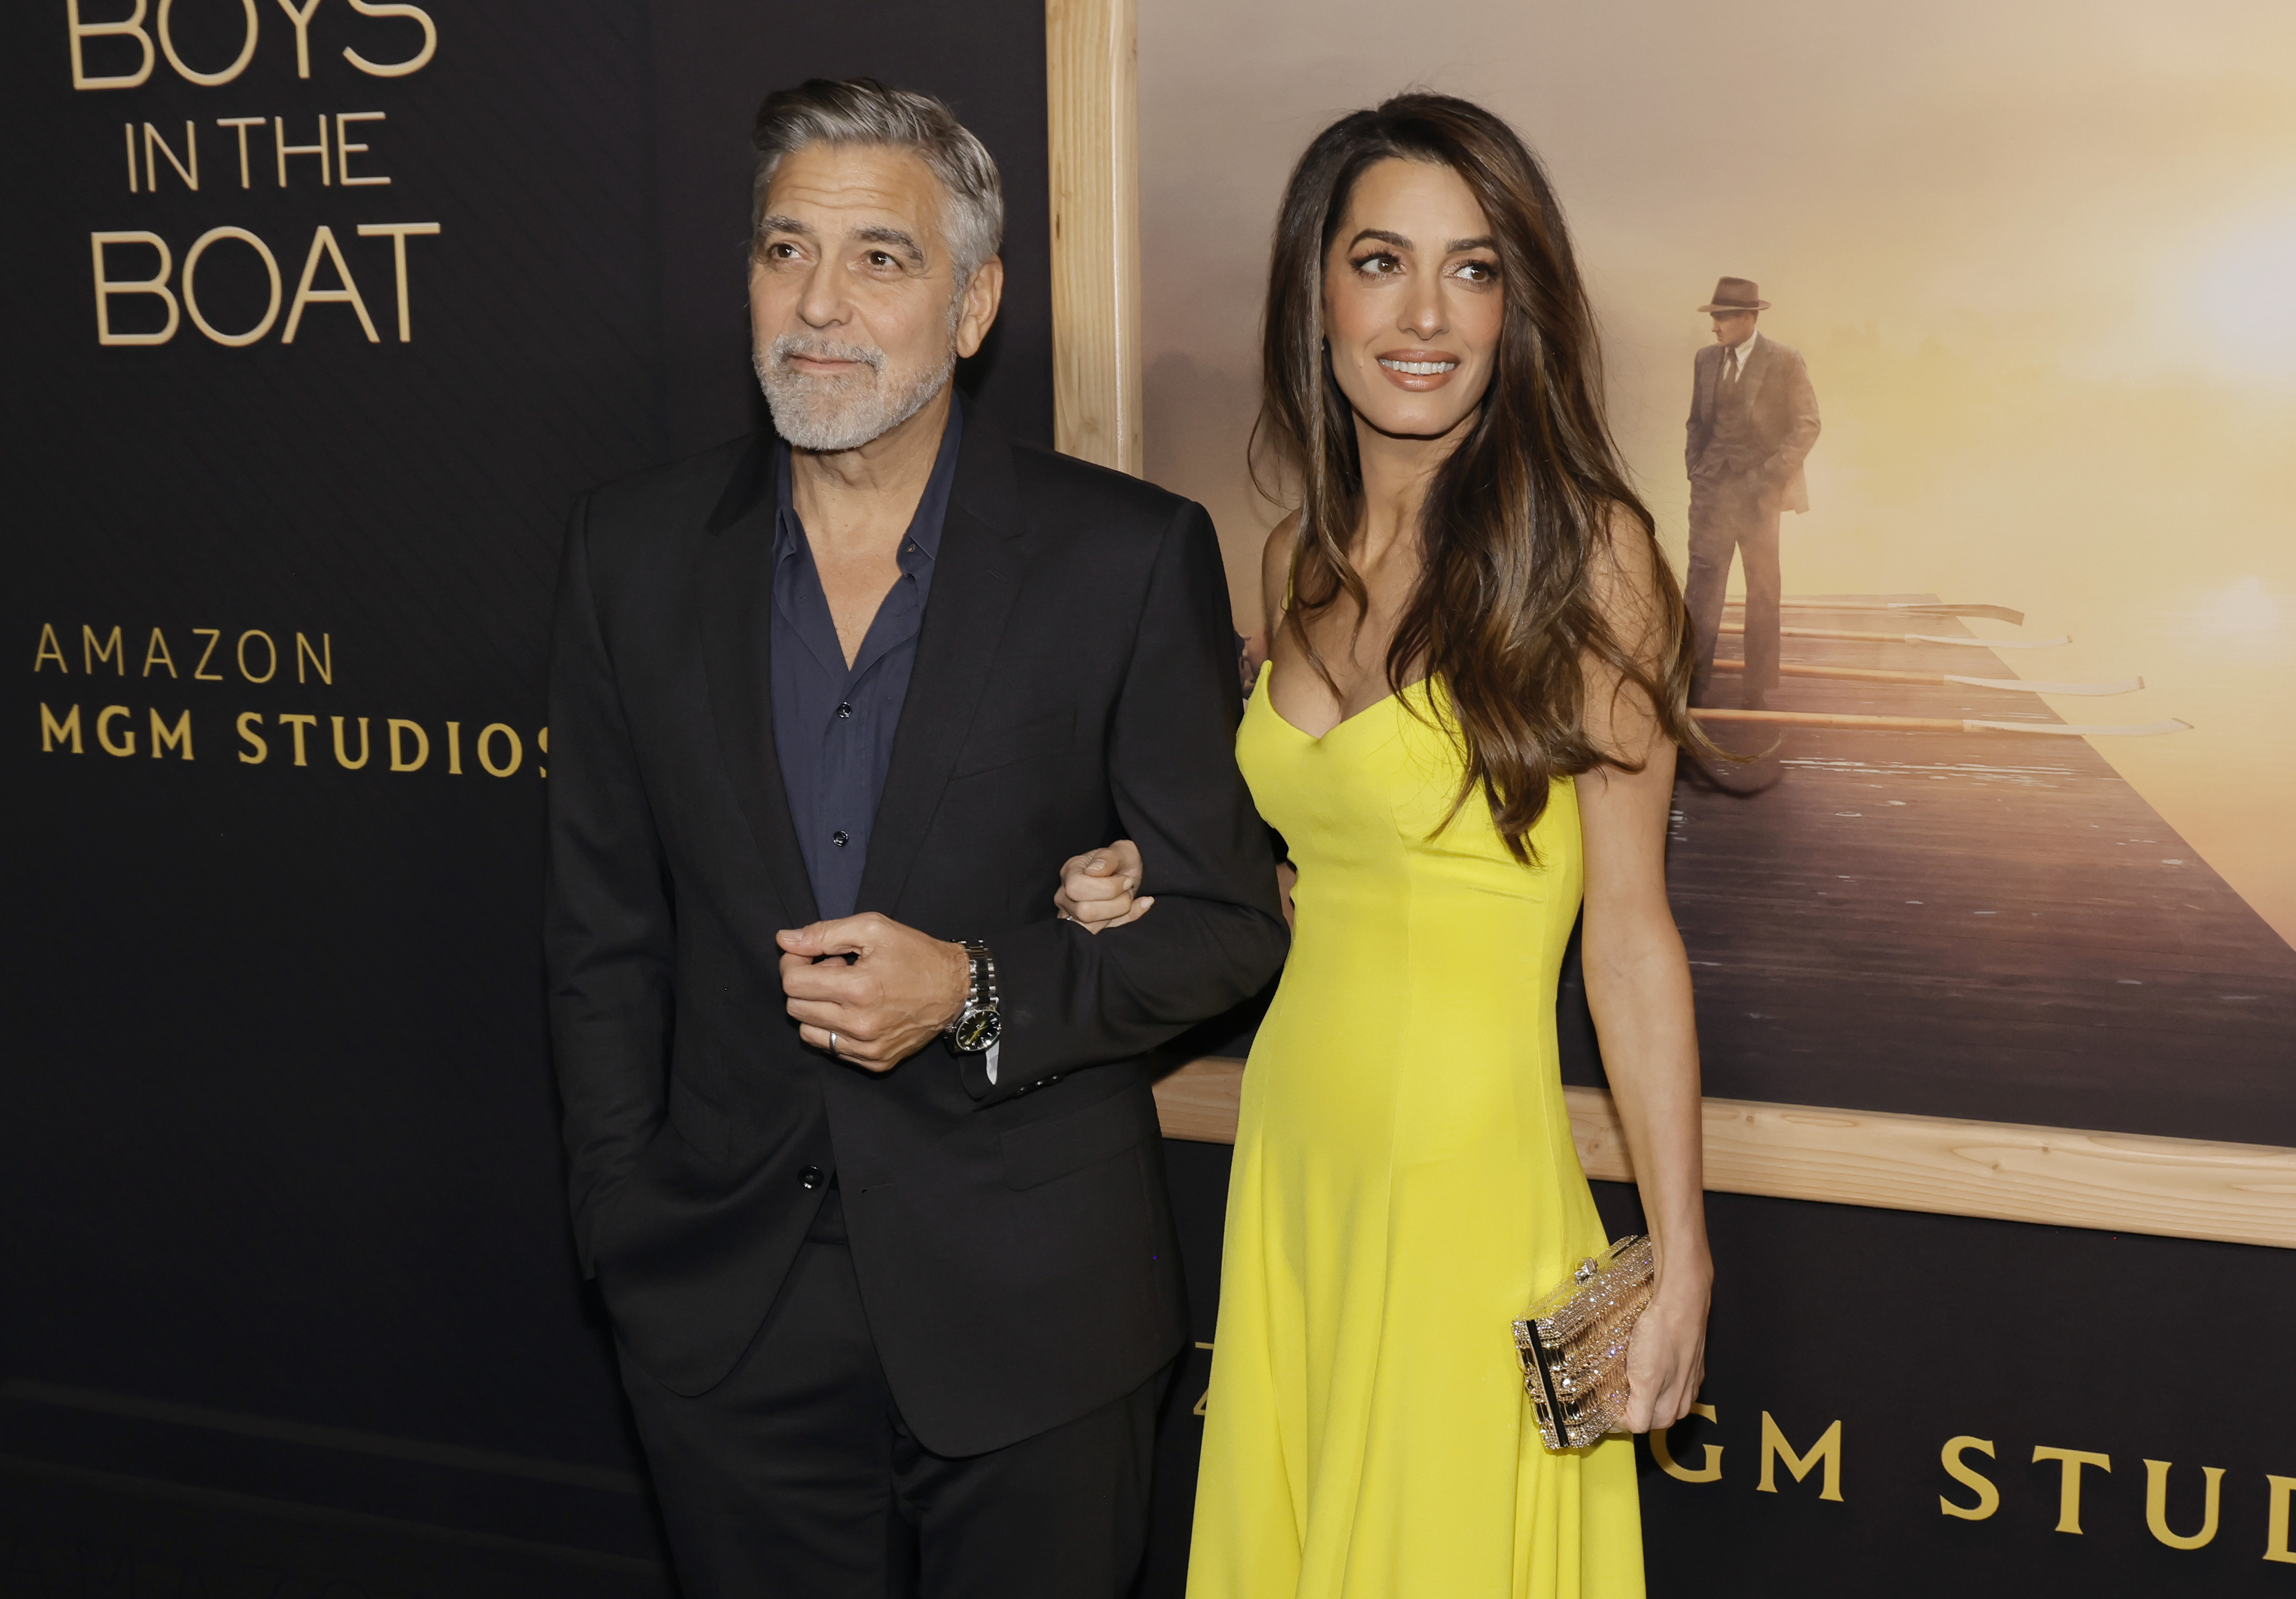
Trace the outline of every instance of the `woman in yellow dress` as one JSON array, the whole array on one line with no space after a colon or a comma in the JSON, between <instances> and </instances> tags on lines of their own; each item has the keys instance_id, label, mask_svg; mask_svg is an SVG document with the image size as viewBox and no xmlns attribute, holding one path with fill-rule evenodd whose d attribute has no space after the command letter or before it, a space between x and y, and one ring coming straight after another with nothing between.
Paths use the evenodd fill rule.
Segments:
<instances>
[{"instance_id":1,"label":"woman in yellow dress","mask_svg":"<svg viewBox=\"0 0 2296 1599\"><path fill-rule=\"evenodd\" d=\"M1606 1241L1574 1149L1560 1081L1555 1017L1558 970L1583 898L1585 983L1661 1264L1628 1358L1636 1431L1680 1420L1696 1396L1711 1272L1702 1216L1698 1071L1688 969L1664 891L1663 853L1676 743L1696 738L1684 710L1690 663L1680 598L1602 422L1595 332L1559 211L1536 160L1504 122L1464 101L1409 94L1337 122L1300 159L1279 214L1267 307L1261 438L1282 453L1301 504L1267 544L1269 648L1239 731L1238 757L1260 810L1289 845L1296 941L1244 1073L1189 1579L1190 1599L1623 1599L1644 1592L1635 1461L1628 1439L1551 1454L1532 1424L1507 1324ZM1141 914L1155 868L1117 849L1065 876L1062 907L1099 926Z\"/></svg>"}]
</instances>

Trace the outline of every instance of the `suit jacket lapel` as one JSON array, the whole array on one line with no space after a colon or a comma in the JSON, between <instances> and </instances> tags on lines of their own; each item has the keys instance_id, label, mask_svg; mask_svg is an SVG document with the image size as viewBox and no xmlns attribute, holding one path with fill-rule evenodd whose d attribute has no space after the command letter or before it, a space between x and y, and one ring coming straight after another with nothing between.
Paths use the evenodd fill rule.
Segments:
<instances>
[{"instance_id":1,"label":"suit jacket lapel","mask_svg":"<svg viewBox=\"0 0 2296 1599\"><path fill-rule=\"evenodd\" d=\"M768 433L729 483L702 532L695 577L710 712L731 783L778 896L787 925L802 925L816 919L816 904L794 829L775 750L771 691L772 557L775 496L774 439Z\"/></svg>"},{"instance_id":2,"label":"suit jacket lapel","mask_svg":"<svg viewBox=\"0 0 2296 1599\"><path fill-rule=\"evenodd\" d=\"M1022 583L1021 523L1010 444L984 416L974 411L966 416L954 486L913 669L872 834L858 907L892 914L983 696L990 668Z\"/></svg>"},{"instance_id":3,"label":"suit jacket lapel","mask_svg":"<svg viewBox=\"0 0 2296 1599\"><path fill-rule=\"evenodd\" d=\"M1696 398L1695 409L1704 422L1710 425L1718 404L1719 375L1722 365L1719 345L1710 344L1699 351L1695 369Z\"/></svg>"}]
</instances>

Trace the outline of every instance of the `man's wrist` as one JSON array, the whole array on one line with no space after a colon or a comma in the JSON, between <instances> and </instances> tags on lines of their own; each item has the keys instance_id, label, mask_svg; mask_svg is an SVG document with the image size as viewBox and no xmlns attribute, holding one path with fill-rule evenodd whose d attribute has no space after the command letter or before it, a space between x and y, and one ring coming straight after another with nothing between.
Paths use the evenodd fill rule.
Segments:
<instances>
[{"instance_id":1,"label":"man's wrist","mask_svg":"<svg viewBox=\"0 0 2296 1599\"><path fill-rule=\"evenodd\" d=\"M945 1034L957 1023L969 1004L972 985L970 955L962 942L943 940L941 945L945 956L944 971L947 974L946 990L953 996L943 1011L939 1031Z\"/></svg>"}]
</instances>

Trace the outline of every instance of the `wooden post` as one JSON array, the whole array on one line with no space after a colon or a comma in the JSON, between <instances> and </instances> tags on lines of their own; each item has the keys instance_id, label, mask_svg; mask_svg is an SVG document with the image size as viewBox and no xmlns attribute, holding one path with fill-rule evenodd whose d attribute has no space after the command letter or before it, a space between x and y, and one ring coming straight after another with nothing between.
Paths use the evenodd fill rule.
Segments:
<instances>
[{"instance_id":1,"label":"wooden post","mask_svg":"<svg viewBox=\"0 0 2296 1599\"><path fill-rule=\"evenodd\" d=\"M1144 466L1137 160L1136 0L1046 0L1056 447L1067 454L1137 475Z\"/></svg>"}]
</instances>

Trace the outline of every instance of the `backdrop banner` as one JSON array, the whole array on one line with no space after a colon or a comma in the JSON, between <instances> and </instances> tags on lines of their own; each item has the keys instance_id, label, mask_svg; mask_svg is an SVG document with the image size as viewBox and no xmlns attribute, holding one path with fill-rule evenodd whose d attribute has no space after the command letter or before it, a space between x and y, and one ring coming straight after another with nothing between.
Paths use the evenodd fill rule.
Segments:
<instances>
[{"instance_id":1,"label":"backdrop banner","mask_svg":"<svg viewBox=\"0 0 2296 1599\"><path fill-rule=\"evenodd\" d=\"M0 15L16 224L0 270L20 321L4 397L15 504L0 634L12 641L6 1035L0 1159L0 1593L36 1595L600 1595L666 1592L660 1538L599 1312L573 1262L545 1030L538 942L547 622L564 517L579 489L742 432L757 417L743 296L752 111L767 90L814 75L867 74L947 95L1001 160L1011 204L1011 299L990 347L962 381L1021 436L1050 441L1042 12L1031 4L824 7L601 0L250 1L38 0Z\"/></svg>"},{"instance_id":2,"label":"backdrop banner","mask_svg":"<svg viewBox=\"0 0 2296 1599\"><path fill-rule=\"evenodd\" d=\"M1010 215L1004 320L959 381L1025 439L1053 434L1043 8L1031 0L799 6L778 0L27 0L0 15L16 224L0 283L19 316L3 407L18 499L0 626L13 648L0 1174L0 1596L664 1595L673 1588L602 1315L570 1248L538 961L546 625L563 517L578 490L754 426L742 287L752 107L773 86L858 72L947 95L1000 160ZM2296 857L2268 824L2296 723L2249 684L2288 665L2284 335L2267 293L2230 335L2192 307L2285 248L2284 24L2229 5L2147 32L1934 14L1921 50L1759 7L1744 33L1665 47L1672 73L1740 85L1755 163L1690 210L1650 175L1713 188L1712 109L1654 114L1677 90L1635 75L1674 15L1507 9L1481 68L1349 53L1349 5L1210 10L1172 0L1141 19L1152 475L1210 503L1239 552L1267 524L1235 486L1272 183L1319 119L1421 77L1488 95L1549 150L1603 275L1624 432L1678 553L1684 507L1668 459L1713 276L1747 271L1780 303L1763 327L1805 348L1827 418L1788 588L1831 606L1790 626L1991 641L1810 640L1796 664L2005 679L2147 679L2117 722L2190 720L2198 732L2090 741L2033 728L2104 719L2054 693L1797 676L1788 709L2022 724L2009 731L1793 727L1740 787L1685 787L1674 860L1718 1094L2296 1144L2281 1080ZM2296 1259L2271 1250L1718 1195L1710 1411L1644 1455L1653 1593L2282 1592L2292 1579L2285 1324ZM1167 1143L1197 1327L1164 1424L1146 1595L1180 1594L1217 1291L1226 1149ZM1985 152L2013 134L2036 187L2066 167L2138 183L2046 255L2020 250L2022 197ZM1893 63L1852 156L1926 96L1867 210L1841 207L1856 160L1784 115L1803 84L1840 119L1874 61ZM2220 209L2138 250L2111 221L2206 193ZM1865 606L1980 600L2028 613L1882 623ZM2112 62L2181 61L2178 99L2149 78L2113 100ZM1565 993L1575 1081L1602 1080L1576 991ZM1330 71L1251 65L1311 36ZM1207 1054L1248 1048L1249 1013L1196 1034ZM1634 1226L1632 1193L1597 1185L1616 1229ZM1192 317L1225 354L1165 336Z\"/></svg>"}]
</instances>

